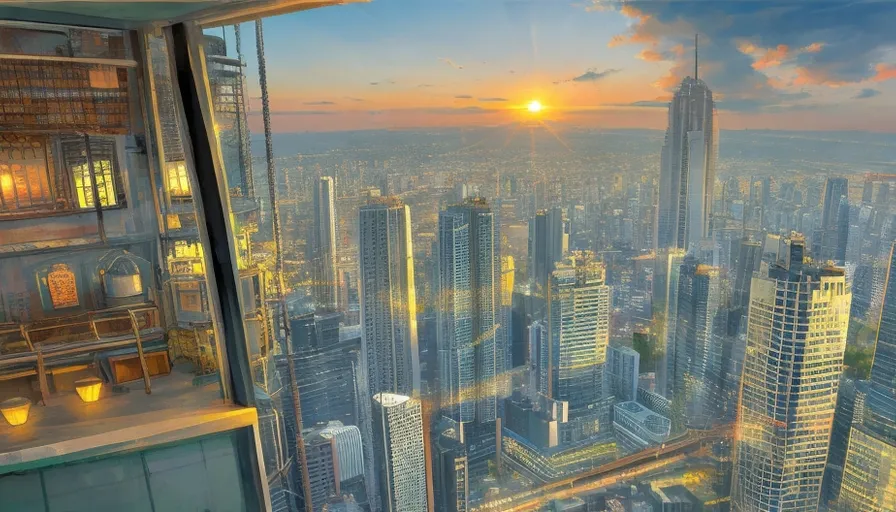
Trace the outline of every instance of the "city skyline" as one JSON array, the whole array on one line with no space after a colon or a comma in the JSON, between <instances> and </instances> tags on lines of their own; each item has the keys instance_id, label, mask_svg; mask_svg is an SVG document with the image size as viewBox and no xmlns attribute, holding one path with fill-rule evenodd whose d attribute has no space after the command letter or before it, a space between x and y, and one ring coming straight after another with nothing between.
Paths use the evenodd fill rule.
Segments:
<instances>
[{"instance_id":1,"label":"city skyline","mask_svg":"<svg viewBox=\"0 0 896 512\"><path fill-rule=\"evenodd\" d=\"M0 20L0 250L0 501L7 510L228 509L282 512L531 511L886 512L896 507L896 243L894 134L867 132L786 132L787 123L831 130L853 123L878 131L896 84L896 38L883 20L896 9L883 2L813 3L534 0L440 3L376 0L372 3L300 1L275 8L295 15L153 25L152 31ZM773 123L775 131L726 129L729 123ZM665 130L621 129L628 123L651 127L657 113ZM137 447L120 434L147 432ZM42 19L42 11L22 8L19 15Z\"/></svg>"},{"instance_id":2,"label":"city skyline","mask_svg":"<svg viewBox=\"0 0 896 512\"><path fill-rule=\"evenodd\" d=\"M893 132L891 99L896 95L895 37L882 20L896 13L896 6L887 3L859 2L809 4L733 2L693 3L671 2L446 2L380 1L347 5L272 18L267 21L268 57L274 71L269 75L274 132L462 126L529 125L533 119L559 130L567 127L664 129L665 109L675 87L693 71L694 34L701 34L701 77L718 93L718 109L726 114L723 129L860 130ZM260 128L259 92L249 86L251 128ZM248 58L248 84L256 84L256 64ZM861 26L865 37L853 39L843 37L855 26ZM535 99L545 108L534 116L525 107ZM291 52L295 46L324 47L320 52ZM252 55L255 49L247 45L243 55Z\"/></svg>"}]
</instances>

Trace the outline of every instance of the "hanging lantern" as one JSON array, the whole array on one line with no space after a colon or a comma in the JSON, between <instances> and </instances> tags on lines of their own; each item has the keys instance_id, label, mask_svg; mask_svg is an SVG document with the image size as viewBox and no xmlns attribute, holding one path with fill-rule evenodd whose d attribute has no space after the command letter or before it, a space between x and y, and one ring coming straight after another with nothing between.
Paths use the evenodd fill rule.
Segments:
<instances>
[{"instance_id":1,"label":"hanging lantern","mask_svg":"<svg viewBox=\"0 0 896 512\"><path fill-rule=\"evenodd\" d=\"M127 298L137 296L143 293L142 281L139 269L135 262L126 257L118 257L105 269L101 271L106 294L110 298Z\"/></svg>"}]
</instances>

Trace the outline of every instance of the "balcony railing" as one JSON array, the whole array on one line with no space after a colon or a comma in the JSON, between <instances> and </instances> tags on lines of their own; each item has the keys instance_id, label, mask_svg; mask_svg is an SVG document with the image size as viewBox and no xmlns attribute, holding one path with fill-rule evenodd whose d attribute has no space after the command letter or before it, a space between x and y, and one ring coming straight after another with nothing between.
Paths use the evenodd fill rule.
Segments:
<instances>
[{"instance_id":1,"label":"balcony railing","mask_svg":"<svg viewBox=\"0 0 896 512\"><path fill-rule=\"evenodd\" d=\"M80 368L92 362L96 354L108 351L133 348L139 359L146 394L151 392L150 377L145 358L144 347L146 343L164 341L164 331L161 326L158 307L153 304L145 304L89 312L73 316L39 321L27 324L0 324L0 382L24 377L37 376L39 382L42 401L46 404L49 399L48 371L53 370Z\"/></svg>"}]
</instances>

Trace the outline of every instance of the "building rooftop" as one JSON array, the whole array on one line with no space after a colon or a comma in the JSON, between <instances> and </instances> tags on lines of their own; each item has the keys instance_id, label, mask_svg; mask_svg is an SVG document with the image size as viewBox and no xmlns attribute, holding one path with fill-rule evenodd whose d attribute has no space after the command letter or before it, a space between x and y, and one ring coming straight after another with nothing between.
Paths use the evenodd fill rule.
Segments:
<instances>
[{"instance_id":1,"label":"building rooftop","mask_svg":"<svg viewBox=\"0 0 896 512\"><path fill-rule=\"evenodd\" d=\"M408 396L390 393L378 393L372 397L373 399L385 407L393 407L404 403L411 399Z\"/></svg>"},{"instance_id":2,"label":"building rooftop","mask_svg":"<svg viewBox=\"0 0 896 512\"><path fill-rule=\"evenodd\" d=\"M634 401L629 401L620 403L615 405L615 410L619 413L625 414L640 424L649 431L659 435L668 435L671 424L670 420L652 411L646 407Z\"/></svg>"}]
</instances>

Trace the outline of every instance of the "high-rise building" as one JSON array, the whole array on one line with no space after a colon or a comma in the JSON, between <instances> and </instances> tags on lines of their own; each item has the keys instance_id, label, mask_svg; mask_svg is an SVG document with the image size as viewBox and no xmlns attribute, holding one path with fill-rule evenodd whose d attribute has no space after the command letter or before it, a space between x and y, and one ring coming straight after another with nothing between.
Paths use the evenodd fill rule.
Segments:
<instances>
[{"instance_id":1,"label":"high-rise building","mask_svg":"<svg viewBox=\"0 0 896 512\"><path fill-rule=\"evenodd\" d=\"M336 182L335 178L328 176L321 176L315 183L313 198L314 221L312 235L309 240L309 254L312 267L312 277L315 302L317 307L328 310L335 310L337 306L338 290L338 283L336 269L336 221L335 214Z\"/></svg>"},{"instance_id":2,"label":"high-rise building","mask_svg":"<svg viewBox=\"0 0 896 512\"><path fill-rule=\"evenodd\" d=\"M547 285L549 278L557 263L561 261L565 249L564 242L568 243L568 235L565 234L563 214L562 209L557 206L550 209L537 211L535 216L529 222L528 254L527 269L529 280L529 285L531 293L544 293L544 289Z\"/></svg>"},{"instance_id":3,"label":"high-rise building","mask_svg":"<svg viewBox=\"0 0 896 512\"><path fill-rule=\"evenodd\" d=\"M678 291L675 334L673 339L674 355L668 376L673 404L681 403L686 408L673 412L673 422L677 413L685 413L689 425L708 425L716 418L721 394L719 379L721 375L721 344L714 334L714 321L721 302L721 284L718 268L702 264L694 257L689 255L684 259L678 280Z\"/></svg>"},{"instance_id":4,"label":"high-rise building","mask_svg":"<svg viewBox=\"0 0 896 512\"><path fill-rule=\"evenodd\" d=\"M610 387L609 391L617 401L636 401L639 375L640 354L632 348L614 344L609 344L607 351L607 362L606 366L607 382Z\"/></svg>"},{"instance_id":5,"label":"high-rise building","mask_svg":"<svg viewBox=\"0 0 896 512\"><path fill-rule=\"evenodd\" d=\"M363 350L370 394L389 392L413 395L420 393L420 366L418 348L417 315L410 214L409 207L392 197L363 206L360 210L360 234L359 238L361 297L361 322L363 333Z\"/></svg>"},{"instance_id":6,"label":"high-rise building","mask_svg":"<svg viewBox=\"0 0 896 512\"><path fill-rule=\"evenodd\" d=\"M849 446L843 471L839 498L837 502L839 509L848 512L882 512L896 510L896 442L872 431L865 425L854 425L850 433Z\"/></svg>"},{"instance_id":7,"label":"high-rise building","mask_svg":"<svg viewBox=\"0 0 896 512\"><path fill-rule=\"evenodd\" d=\"M658 364L657 377L659 393L670 398L671 383L669 376L675 361L674 342L676 327L678 300L678 285L681 267L686 253L680 249L672 249L670 250L659 250L654 275L654 297L662 298L660 303L663 308L663 333L658 337L662 350L662 359Z\"/></svg>"},{"instance_id":8,"label":"high-rise building","mask_svg":"<svg viewBox=\"0 0 896 512\"><path fill-rule=\"evenodd\" d=\"M373 395L374 455L380 487L381 510L385 512L414 511L428 512L427 472L431 470L428 466L424 451L424 433L421 403L419 399L397 394L383 392Z\"/></svg>"},{"instance_id":9,"label":"high-rise building","mask_svg":"<svg viewBox=\"0 0 896 512\"><path fill-rule=\"evenodd\" d=\"M838 503L845 510L852 512L875 512L896 509L896 337L896 255L896 243L892 243L891 248L882 308L870 378L870 386L867 393L860 424L854 422L849 437L849 443L842 471L842 479Z\"/></svg>"},{"instance_id":10,"label":"high-rise building","mask_svg":"<svg viewBox=\"0 0 896 512\"><path fill-rule=\"evenodd\" d=\"M891 246L880 317L873 361L870 376L871 383L884 395L896 399L896 241ZM896 417L891 416L891 427L896 438Z\"/></svg>"},{"instance_id":11,"label":"high-rise building","mask_svg":"<svg viewBox=\"0 0 896 512\"><path fill-rule=\"evenodd\" d=\"M293 361L301 403L304 428L331 421L340 421L347 425L358 425L361 419L357 413L360 401L365 400L361 381L361 341L356 333L349 328L339 328L341 315L337 313L320 314L316 315L311 313L291 319L293 346L291 355L275 355L274 360L281 379L284 383L280 397L283 404L284 418L287 428L287 445L293 454L296 429L292 401L292 387L289 382L289 357Z\"/></svg>"},{"instance_id":12,"label":"high-rise building","mask_svg":"<svg viewBox=\"0 0 896 512\"><path fill-rule=\"evenodd\" d=\"M685 78L675 92L669 106L667 127L661 158L657 231L657 248L675 247L685 249L709 235L715 177L718 137L718 128L712 92L705 82L697 78L697 70L695 61L695 76Z\"/></svg>"},{"instance_id":13,"label":"high-rise building","mask_svg":"<svg viewBox=\"0 0 896 512\"><path fill-rule=\"evenodd\" d=\"M738 512L779 510L813 512L818 510L822 483L843 363L851 297L843 269L830 267L820 268L807 266L791 257L784 257L790 267L774 264L766 275L752 280L742 387L735 436L736 441L734 473L732 485L732 510ZM801 253L803 241L794 239L789 246L792 252Z\"/></svg>"},{"instance_id":14,"label":"high-rise building","mask_svg":"<svg viewBox=\"0 0 896 512\"><path fill-rule=\"evenodd\" d=\"M549 310L548 321L549 353L547 359L547 376L547 397L568 402L571 416L593 408L603 397L603 371L606 360L609 335L610 288L606 283L606 270L604 264L592 260L593 254L585 252L573 254L568 261L558 265L552 274L548 294Z\"/></svg>"},{"instance_id":15,"label":"high-rise building","mask_svg":"<svg viewBox=\"0 0 896 512\"><path fill-rule=\"evenodd\" d=\"M548 395L548 343L547 326L545 322L537 320L531 323L528 330L530 355L529 353L529 363L530 379L528 397L534 401L538 393Z\"/></svg>"},{"instance_id":16,"label":"high-rise building","mask_svg":"<svg viewBox=\"0 0 896 512\"><path fill-rule=\"evenodd\" d=\"M759 271L760 267L762 252L762 247L761 243L745 238L740 243L736 266L734 289L732 300L732 305L743 309L745 314L749 305L750 285L753 273Z\"/></svg>"},{"instance_id":17,"label":"high-rise building","mask_svg":"<svg viewBox=\"0 0 896 512\"><path fill-rule=\"evenodd\" d=\"M447 512L466 512L469 508L469 491L468 466L466 453L462 438L462 430L457 423L444 417L432 432L433 440L433 474L435 501L436 510Z\"/></svg>"},{"instance_id":18,"label":"high-rise building","mask_svg":"<svg viewBox=\"0 0 896 512\"><path fill-rule=\"evenodd\" d=\"M861 424L864 416L864 406L868 392L869 381L857 381L844 377L840 381L828 455L822 488L822 504L832 504L839 496L852 426Z\"/></svg>"},{"instance_id":19,"label":"high-rise building","mask_svg":"<svg viewBox=\"0 0 896 512\"><path fill-rule=\"evenodd\" d=\"M497 328L499 307L501 302L499 240L491 211L483 199L469 199L464 204L450 207L439 214L439 291L438 324L439 374L442 406L448 417L460 423L484 424L494 422L497 416L497 376L503 369L503 360L499 360Z\"/></svg>"},{"instance_id":20,"label":"high-rise building","mask_svg":"<svg viewBox=\"0 0 896 512\"><path fill-rule=\"evenodd\" d=\"M814 237L816 258L823 262L831 260L840 265L845 264L849 224L848 183L847 178L828 178L825 183L822 207L822 214L820 228Z\"/></svg>"},{"instance_id":21,"label":"high-rise building","mask_svg":"<svg viewBox=\"0 0 896 512\"><path fill-rule=\"evenodd\" d=\"M504 371L499 379L499 393L503 399L510 396L512 386L510 374L507 372L514 367L513 362L512 344L513 334L513 292L515 280L515 261L512 255L504 255L501 259L501 276L499 318L499 326L496 334L498 339L504 341L497 344L497 360L503 362Z\"/></svg>"}]
</instances>

